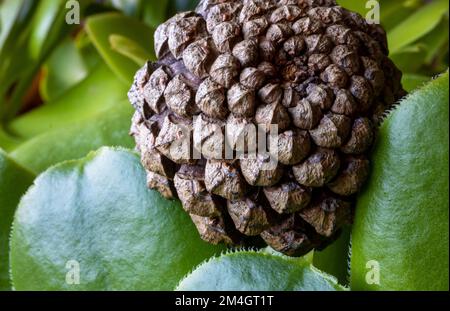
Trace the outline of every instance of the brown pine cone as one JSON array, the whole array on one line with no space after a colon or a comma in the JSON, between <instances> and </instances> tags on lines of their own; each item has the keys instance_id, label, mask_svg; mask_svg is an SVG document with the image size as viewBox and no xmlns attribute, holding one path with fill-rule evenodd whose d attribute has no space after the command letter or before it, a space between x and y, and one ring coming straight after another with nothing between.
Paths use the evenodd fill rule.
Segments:
<instances>
[{"instance_id":1,"label":"brown pine cone","mask_svg":"<svg viewBox=\"0 0 450 311\"><path fill-rule=\"evenodd\" d=\"M389 59L386 36L381 26L368 24L362 17L339 6L332 0L202 0L195 12L181 12L157 28L155 35L155 50L159 61L148 63L137 73L128 97L136 110L131 131L148 174L148 186L159 191L165 198L179 198L197 227L202 238L212 243L224 242L231 245L241 245L263 241L275 249L291 256L300 256L315 248L322 248L336 238L342 225L351 222L355 197L368 177L370 165L368 158L378 123L383 116L405 93L401 84L401 73ZM261 141L266 141L269 152L260 146Z\"/></svg>"}]
</instances>

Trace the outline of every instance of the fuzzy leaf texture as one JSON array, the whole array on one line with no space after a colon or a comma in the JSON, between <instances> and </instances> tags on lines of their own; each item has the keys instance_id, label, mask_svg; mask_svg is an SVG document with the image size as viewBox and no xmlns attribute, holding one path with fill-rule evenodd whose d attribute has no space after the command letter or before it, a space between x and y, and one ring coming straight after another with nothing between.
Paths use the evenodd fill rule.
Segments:
<instances>
[{"instance_id":1,"label":"fuzzy leaf texture","mask_svg":"<svg viewBox=\"0 0 450 311\"><path fill-rule=\"evenodd\" d=\"M145 173L136 155L130 151L103 148L81 160L63 163L52 168L39 177L20 203L15 218L11 242L11 268L14 287L18 290L171 290L187 272L204 260L223 249L201 241L194 227L178 202L165 200L157 193L146 188ZM76 276L70 267L79 268L79 285Z\"/></svg>"},{"instance_id":2,"label":"fuzzy leaf texture","mask_svg":"<svg viewBox=\"0 0 450 311\"><path fill-rule=\"evenodd\" d=\"M285 256L273 255L259 252L241 251L243 252L229 253L217 258L213 258L199 266L178 285L177 290L184 291L302 291L329 291L344 290L333 277L321 272L313 267L307 261L291 258Z\"/></svg>"},{"instance_id":3,"label":"fuzzy leaf texture","mask_svg":"<svg viewBox=\"0 0 450 311\"><path fill-rule=\"evenodd\" d=\"M449 78L447 72L407 98L392 112L381 126L378 143L373 154L374 162L372 175L369 183L358 202L352 236L351 285L352 290L448 290L449 262L449 233L448 229L449 203L449 131Z\"/></svg>"}]
</instances>

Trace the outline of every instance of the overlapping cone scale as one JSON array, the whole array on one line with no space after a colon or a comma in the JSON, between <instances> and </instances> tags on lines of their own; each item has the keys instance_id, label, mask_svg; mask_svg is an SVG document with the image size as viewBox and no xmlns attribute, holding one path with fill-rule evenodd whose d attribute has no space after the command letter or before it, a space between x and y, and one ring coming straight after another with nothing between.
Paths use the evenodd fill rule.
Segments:
<instances>
[{"instance_id":1,"label":"overlapping cone scale","mask_svg":"<svg viewBox=\"0 0 450 311\"><path fill-rule=\"evenodd\" d=\"M131 131L148 174L148 186L157 190L167 198L179 198L197 227L202 238L212 243L226 243L232 245L268 245L290 256L300 256L315 248L322 248L336 238L342 226L351 222L355 197L369 175L370 164L368 158L378 124L383 116L405 93L401 84L401 73L388 57L386 34L381 26L370 24L362 17L339 6L332 0L202 0L195 11L180 13L158 27L155 33L155 50L159 61L147 64L137 72L128 97L136 110ZM256 153L256 142L261 136L276 145L276 161L272 160L273 153ZM256 132L246 131L247 125L256 125ZM231 150L233 157L227 157L225 150Z\"/></svg>"}]
</instances>

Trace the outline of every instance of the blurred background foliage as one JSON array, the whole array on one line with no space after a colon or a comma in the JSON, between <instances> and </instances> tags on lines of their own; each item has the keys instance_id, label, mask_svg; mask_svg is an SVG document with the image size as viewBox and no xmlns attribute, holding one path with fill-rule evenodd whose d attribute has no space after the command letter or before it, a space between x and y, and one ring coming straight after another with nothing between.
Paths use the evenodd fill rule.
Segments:
<instances>
[{"instance_id":1,"label":"blurred background foliage","mask_svg":"<svg viewBox=\"0 0 450 311\"><path fill-rule=\"evenodd\" d=\"M66 17L74 1L56 0L0 0L0 148L6 150L12 158L35 173L39 173L55 163L84 156L90 151L103 146L121 146L132 148L133 143L128 134L132 108L127 102L126 95L134 73L147 59L154 60L153 47L153 30L161 23L178 11L193 9L199 0L85 0L75 1L80 5L81 21L80 25L67 25ZM449 18L448 13L449 5L447 0L380 0L381 20L388 34L391 57L404 73L403 81L406 89L411 91L448 68ZM339 0L340 5L365 15L369 12L365 0Z\"/></svg>"}]
</instances>

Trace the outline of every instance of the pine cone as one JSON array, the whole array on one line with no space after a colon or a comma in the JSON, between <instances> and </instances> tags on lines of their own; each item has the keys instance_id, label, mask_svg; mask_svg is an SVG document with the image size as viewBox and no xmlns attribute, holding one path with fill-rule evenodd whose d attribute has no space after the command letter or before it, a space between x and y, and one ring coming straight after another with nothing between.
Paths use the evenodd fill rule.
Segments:
<instances>
[{"instance_id":1,"label":"pine cone","mask_svg":"<svg viewBox=\"0 0 450 311\"><path fill-rule=\"evenodd\" d=\"M331 0L202 0L195 12L180 13L158 27L155 33L155 50L159 60L155 63L148 63L137 73L129 94L130 101L136 110L131 131L148 174L148 186L157 190L167 198L179 198L197 227L202 238L212 243L224 242L233 245L257 245L262 242L290 256L300 256L315 248L322 248L336 238L342 225L351 223L355 196L368 177L369 167L368 155L372 146L377 125L384 115L405 93L401 85L401 73L388 58L386 35L380 26L368 24L360 15L344 9ZM276 152L257 152L261 137L274 144ZM246 130L255 124L255 131Z\"/></svg>"}]
</instances>

